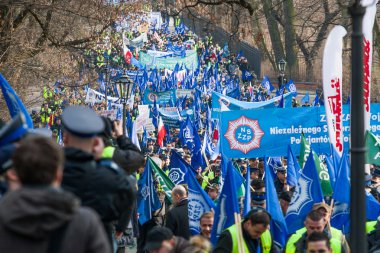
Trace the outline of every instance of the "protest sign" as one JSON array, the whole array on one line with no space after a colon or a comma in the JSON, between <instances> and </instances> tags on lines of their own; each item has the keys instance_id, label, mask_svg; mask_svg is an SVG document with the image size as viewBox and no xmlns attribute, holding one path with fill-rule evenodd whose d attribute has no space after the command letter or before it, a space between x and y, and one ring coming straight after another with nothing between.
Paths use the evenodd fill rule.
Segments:
<instances>
[{"instance_id":1,"label":"protest sign","mask_svg":"<svg viewBox=\"0 0 380 253\"><path fill-rule=\"evenodd\" d=\"M289 143L297 156L300 150L301 134L304 133L306 140L311 144L311 148L318 154L325 153L330 154L330 145L327 125L325 111L324 107L300 107L296 108L273 108L257 110L246 110L226 111L220 112L220 126L221 152L232 158L275 156L286 156ZM344 104L342 117L343 125L343 133L344 149L348 150L350 135L350 121L349 106ZM380 135L380 104L371 104L371 131L376 135Z\"/></svg>"}]
</instances>

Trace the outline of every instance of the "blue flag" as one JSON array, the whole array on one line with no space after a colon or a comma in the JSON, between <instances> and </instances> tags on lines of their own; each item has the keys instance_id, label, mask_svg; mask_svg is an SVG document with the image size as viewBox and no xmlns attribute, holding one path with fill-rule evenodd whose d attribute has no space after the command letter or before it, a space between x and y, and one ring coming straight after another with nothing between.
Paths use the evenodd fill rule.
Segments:
<instances>
[{"instance_id":1,"label":"blue flag","mask_svg":"<svg viewBox=\"0 0 380 253\"><path fill-rule=\"evenodd\" d=\"M253 80L253 76L249 71L245 70L243 70L242 73L242 81L244 82Z\"/></svg>"},{"instance_id":2,"label":"blue flag","mask_svg":"<svg viewBox=\"0 0 380 253\"><path fill-rule=\"evenodd\" d=\"M347 154L343 153L341 161L339 168L339 172L332 197L335 200L334 207L331 219L331 225L336 228L340 230L345 234L349 233L350 217L350 173L350 168L348 160Z\"/></svg>"},{"instance_id":3,"label":"blue flag","mask_svg":"<svg viewBox=\"0 0 380 253\"><path fill-rule=\"evenodd\" d=\"M263 82L262 80L261 84L267 91L269 95L274 89L274 88L270 81L269 77L268 76L264 76L263 78Z\"/></svg>"},{"instance_id":4,"label":"blue flag","mask_svg":"<svg viewBox=\"0 0 380 253\"><path fill-rule=\"evenodd\" d=\"M373 195L367 192L366 193L366 216L367 220L377 220L380 215L380 204L375 198Z\"/></svg>"},{"instance_id":5,"label":"blue flag","mask_svg":"<svg viewBox=\"0 0 380 253\"><path fill-rule=\"evenodd\" d=\"M250 166L247 166L247 171L245 179L245 190L244 203L243 216L247 215L248 213L251 209L251 190L250 188L251 184L250 179Z\"/></svg>"},{"instance_id":6,"label":"blue flag","mask_svg":"<svg viewBox=\"0 0 380 253\"><path fill-rule=\"evenodd\" d=\"M293 81L294 80L289 80L289 81L285 86L288 91L293 93L293 95L291 96L296 97L297 95L297 90L295 85Z\"/></svg>"},{"instance_id":7,"label":"blue flag","mask_svg":"<svg viewBox=\"0 0 380 253\"><path fill-rule=\"evenodd\" d=\"M152 174L151 163L148 161L145 166L145 168L143 173L138 181L138 188L137 207L137 211L139 215L139 221L141 225L148 221L148 220L152 219L152 213L161 208L161 204L157 195L157 193L154 187L154 183L152 178Z\"/></svg>"},{"instance_id":8,"label":"blue flag","mask_svg":"<svg viewBox=\"0 0 380 253\"><path fill-rule=\"evenodd\" d=\"M320 105L318 91L317 89L316 92L315 98L313 104L313 106L317 106Z\"/></svg>"},{"instance_id":9,"label":"blue flag","mask_svg":"<svg viewBox=\"0 0 380 253\"><path fill-rule=\"evenodd\" d=\"M152 122L156 129L158 128L158 121L159 113L157 107L156 99L154 99L154 103L151 109L151 112Z\"/></svg>"},{"instance_id":10,"label":"blue flag","mask_svg":"<svg viewBox=\"0 0 380 253\"><path fill-rule=\"evenodd\" d=\"M186 121L181 124L180 133L179 132L179 137L181 141L182 145L187 145L187 146L191 152L194 148L194 128L192 123L189 117L187 115Z\"/></svg>"},{"instance_id":11,"label":"blue flag","mask_svg":"<svg viewBox=\"0 0 380 253\"><path fill-rule=\"evenodd\" d=\"M28 127L28 128L33 129L33 123L32 119L21 100L17 95L13 89L2 75L0 73L0 87L2 91L4 99L8 108L11 117L13 118L17 116L20 112L24 115L26 123Z\"/></svg>"},{"instance_id":12,"label":"blue flag","mask_svg":"<svg viewBox=\"0 0 380 253\"><path fill-rule=\"evenodd\" d=\"M214 220L214 224L212 229L211 238L211 242L215 245L221 233L227 228L235 224L235 218L234 220L235 215L240 213L237 194L237 190L235 186L236 184L234 175L232 174L233 170L228 170L225 176L225 182L223 186L219 197L218 204L215 211Z\"/></svg>"},{"instance_id":13,"label":"blue flag","mask_svg":"<svg viewBox=\"0 0 380 253\"><path fill-rule=\"evenodd\" d=\"M301 104L303 105L307 103L310 103L310 97L308 91L301 100Z\"/></svg>"},{"instance_id":14,"label":"blue flag","mask_svg":"<svg viewBox=\"0 0 380 253\"><path fill-rule=\"evenodd\" d=\"M193 133L194 135L194 146L191 155L191 164L193 168L197 169L200 167L205 167L206 161L205 163L204 158L202 154L202 144L197 130L194 125L193 127L194 129Z\"/></svg>"},{"instance_id":15,"label":"blue flag","mask_svg":"<svg viewBox=\"0 0 380 253\"><path fill-rule=\"evenodd\" d=\"M221 169L221 173L222 181L221 185L223 185L228 171L231 171L233 176L234 176L235 188L236 192L240 188L244 181L244 178L238 170L236 169L231 160L230 160L223 154L221 154L221 165L220 163Z\"/></svg>"},{"instance_id":16,"label":"blue flag","mask_svg":"<svg viewBox=\"0 0 380 253\"><path fill-rule=\"evenodd\" d=\"M274 180L271 173L269 168L265 162L265 171L266 201L266 207L267 211L271 214L272 219L271 221L270 228L273 238L273 240L277 242L284 247L286 243L287 235L288 234L287 227L284 216L281 209L276 191L274 184Z\"/></svg>"},{"instance_id":17,"label":"blue flag","mask_svg":"<svg viewBox=\"0 0 380 253\"><path fill-rule=\"evenodd\" d=\"M279 108L285 108L284 97L284 95L281 95L281 98L279 104L276 106Z\"/></svg>"},{"instance_id":18,"label":"blue flag","mask_svg":"<svg viewBox=\"0 0 380 253\"><path fill-rule=\"evenodd\" d=\"M312 209L313 203L319 203L323 202L323 195L316 166L315 165L314 157L311 152L306 162L303 170L299 179L298 184L294 193L288 209L286 217L286 221L289 233L291 234L304 226L303 223L307 215Z\"/></svg>"},{"instance_id":19,"label":"blue flag","mask_svg":"<svg viewBox=\"0 0 380 253\"><path fill-rule=\"evenodd\" d=\"M148 139L148 135L147 131L145 127L143 127L142 143L142 148L145 148L147 145Z\"/></svg>"},{"instance_id":20,"label":"blue flag","mask_svg":"<svg viewBox=\"0 0 380 253\"><path fill-rule=\"evenodd\" d=\"M185 161L183 159L177 152L172 150L171 153L169 169L170 169L168 176L174 184L178 185L179 184L183 184L187 182L188 180L188 171L191 170L195 172L193 168Z\"/></svg>"},{"instance_id":21,"label":"blue flag","mask_svg":"<svg viewBox=\"0 0 380 253\"><path fill-rule=\"evenodd\" d=\"M189 191L188 198L189 202L188 207L189 223L190 231L192 235L196 235L200 233L199 224L200 218L203 213L208 212L215 208L214 203L198 182L196 178L194 173L190 170L188 170L187 182L188 188L188 193Z\"/></svg>"},{"instance_id":22,"label":"blue flag","mask_svg":"<svg viewBox=\"0 0 380 253\"><path fill-rule=\"evenodd\" d=\"M290 145L288 145L287 164L287 184L291 186L297 186L297 183L300 176L301 169L299 164L298 161L293 153L293 152Z\"/></svg>"},{"instance_id":23,"label":"blue flag","mask_svg":"<svg viewBox=\"0 0 380 253\"><path fill-rule=\"evenodd\" d=\"M206 130L204 134L204 140L202 145L203 151L212 161L216 159L220 153L219 150L219 141L215 144L212 142L208 133L208 130Z\"/></svg>"}]
</instances>

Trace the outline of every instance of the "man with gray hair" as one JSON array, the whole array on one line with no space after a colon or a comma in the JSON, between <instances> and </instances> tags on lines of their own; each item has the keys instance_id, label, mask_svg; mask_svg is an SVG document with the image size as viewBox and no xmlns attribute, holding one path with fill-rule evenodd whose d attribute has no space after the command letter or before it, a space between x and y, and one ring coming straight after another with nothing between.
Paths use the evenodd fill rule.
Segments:
<instances>
[{"instance_id":1,"label":"man with gray hair","mask_svg":"<svg viewBox=\"0 0 380 253\"><path fill-rule=\"evenodd\" d=\"M166 222L165 226L171 230L175 236L180 236L186 239L189 239L191 235L190 232L189 225L188 210L188 206L187 191L184 186L180 185L176 185L172 190L172 194L173 206L167 213Z\"/></svg>"}]
</instances>

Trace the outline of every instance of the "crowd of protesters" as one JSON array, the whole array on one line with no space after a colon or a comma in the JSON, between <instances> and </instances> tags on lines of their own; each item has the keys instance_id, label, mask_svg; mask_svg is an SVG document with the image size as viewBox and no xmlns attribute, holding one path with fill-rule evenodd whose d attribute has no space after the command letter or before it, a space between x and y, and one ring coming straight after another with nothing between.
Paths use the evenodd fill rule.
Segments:
<instances>
[{"instance_id":1,"label":"crowd of protesters","mask_svg":"<svg viewBox=\"0 0 380 253\"><path fill-rule=\"evenodd\" d=\"M85 87L72 88L60 82L53 86L46 86L42 93L44 101L39 111L33 110L31 114L35 127L50 129L51 133L29 132L11 144L8 153L1 156L2 176L7 183L7 192L0 201L0 252L58 252L114 252L127 246L137 247L137 252L337 252L350 252L345 235L329 224L333 211L330 205L323 203L316 203L304 221L304 227L289 237L286 245L282 246L275 242L270 234L271 214L267 212L265 199L266 187L264 180L264 162L263 158L234 159L234 165L243 176L250 170L251 202L250 211L243 218L241 223L230 227L223 232L214 246L210 241L212 228L214 224L214 212L202 213L199 224L200 235L190 235L188 212L188 188L180 184L171 190L172 202L170 206L156 178L155 187L159 194L162 207L153 213L153 218L143 224L139 224L136 208L136 183L144 169L146 157L153 157L163 171L168 174L171 152L176 150L189 165L192 155L188 147L181 144L178 129L171 128L163 146L158 145L156 131L150 132L146 143L138 148L130 139L123 135L121 121L96 115L109 107L105 101L90 104L85 102L87 87L92 88L117 98L116 90L108 85L90 84ZM273 97L261 86L244 56L227 52L227 47L221 47L212 41L212 35L200 39L189 30L182 34L169 32L165 28L148 32L147 41L139 48L143 52L152 48L162 51L168 50L168 44L174 43L178 46L189 40L194 40L194 44L187 44L185 49L196 50L200 61L200 80L204 73L203 69L218 62L218 74L223 89L228 79L238 79L240 100L250 102L256 101L258 93L264 101ZM206 168L195 168L197 181L216 204L219 199L222 182L221 157L211 160L209 156ZM95 55L96 60L91 63L101 70L105 63L104 51L109 57L111 63L133 72L137 67L125 63L122 54L122 36L110 34L107 40L113 41L110 48L100 46ZM287 172L286 157L275 166L275 186L282 212L286 214L295 189L287 185ZM148 22L147 12L140 12L119 21L129 28L127 35L130 40L143 34L137 28ZM380 248L380 226L376 220L367 223L369 248L373 253ZM371 174L367 175L368 191L380 200L380 168L372 168ZM135 87L133 107L126 108L128 116L133 122L138 116L144 90ZM211 103L211 95L204 94L200 111L201 120L206 126L207 108ZM243 80L242 73L248 71L254 78L248 81ZM184 108L190 108L194 102L191 97L184 101ZM161 76L165 76L165 70L160 68ZM300 106L295 99L292 106ZM243 210L243 196L239 202ZM152 83L148 81L147 88L152 88ZM93 56L94 52L87 52L88 56ZM205 134L201 127L198 132ZM3 123L0 130L7 126ZM240 246L239 238L244 241Z\"/></svg>"}]
</instances>

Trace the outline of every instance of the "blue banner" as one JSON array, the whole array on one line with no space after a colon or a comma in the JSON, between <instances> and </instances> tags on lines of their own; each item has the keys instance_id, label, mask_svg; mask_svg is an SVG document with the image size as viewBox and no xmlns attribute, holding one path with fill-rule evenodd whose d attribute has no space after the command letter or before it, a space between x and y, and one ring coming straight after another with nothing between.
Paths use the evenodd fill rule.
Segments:
<instances>
[{"instance_id":1,"label":"blue banner","mask_svg":"<svg viewBox=\"0 0 380 253\"><path fill-rule=\"evenodd\" d=\"M146 90L144 93L143 102L145 104L153 104L155 99L157 104L169 104L171 100L172 101L175 102L176 100L176 94L175 90L173 90L162 92L155 92Z\"/></svg>"},{"instance_id":2,"label":"blue banner","mask_svg":"<svg viewBox=\"0 0 380 253\"><path fill-rule=\"evenodd\" d=\"M281 99L281 96L276 97L266 101L260 102L244 102L216 92L212 92L212 112L211 114L212 118L218 118L221 110L221 103L224 103L226 107L230 110L239 110L265 108L276 108ZM292 107L292 93L288 93L284 95L284 107Z\"/></svg>"},{"instance_id":3,"label":"blue banner","mask_svg":"<svg viewBox=\"0 0 380 253\"><path fill-rule=\"evenodd\" d=\"M172 128L180 128L180 126L181 120L185 120L188 116L193 122L194 118L194 111L191 109L183 110L179 113L178 108L174 107L163 107L165 108L160 108L158 111L162 119L165 126L168 126Z\"/></svg>"},{"instance_id":4,"label":"blue banner","mask_svg":"<svg viewBox=\"0 0 380 253\"><path fill-rule=\"evenodd\" d=\"M289 143L296 156L299 155L301 138L301 133L303 132L307 140L311 145L312 149L319 154L324 153L331 154L325 111L325 107L299 107L297 108L274 108L258 110L247 110L225 111L220 113L220 144L221 152L230 158L244 158L271 156L286 156ZM349 105L343 105L343 119L344 149L347 150L349 145L350 131L350 122ZM371 104L371 130L375 135L380 133L380 104Z\"/></svg>"}]
</instances>

